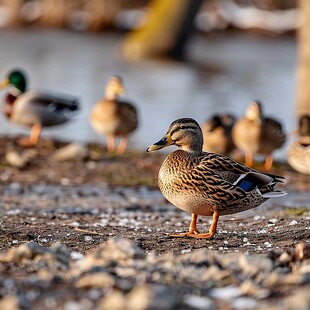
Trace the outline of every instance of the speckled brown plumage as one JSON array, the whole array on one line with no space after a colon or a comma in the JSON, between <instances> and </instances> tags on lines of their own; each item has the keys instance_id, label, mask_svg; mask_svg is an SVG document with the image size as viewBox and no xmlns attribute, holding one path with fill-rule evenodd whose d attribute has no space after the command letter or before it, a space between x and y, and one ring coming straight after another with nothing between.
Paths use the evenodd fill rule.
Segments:
<instances>
[{"instance_id":1,"label":"speckled brown plumage","mask_svg":"<svg viewBox=\"0 0 310 310\"><path fill-rule=\"evenodd\" d=\"M93 108L90 117L91 124L98 133L107 137L108 147L108 152L113 152L115 151L120 154L124 153L127 147L128 135L132 133L138 126L138 117L137 110L132 103L123 100L118 96L124 93L123 83L120 77L112 76L107 83L105 98L97 102ZM116 137L120 137L120 143L117 148L115 142Z\"/></svg>"},{"instance_id":2,"label":"speckled brown plumage","mask_svg":"<svg viewBox=\"0 0 310 310\"><path fill-rule=\"evenodd\" d=\"M94 107L92 111L91 118L93 127L101 134L103 135L126 136L132 132L137 128L138 124L137 115L137 111L135 107L130 103L117 98L113 100L104 99L98 102Z\"/></svg>"},{"instance_id":3,"label":"speckled brown plumage","mask_svg":"<svg viewBox=\"0 0 310 310\"><path fill-rule=\"evenodd\" d=\"M295 170L301 173L310 175L310 115L302 115L299 120L298 137L289 147L287 156L288 162Z\"/></svg>"},{"instance_id":4,"label":"speckled brown plumage","mask_svg":"<svg viewBox=\"0 0 310 310\"><path fill-rule=\"evenodd\" d=\"M245 153L246 159L246 165L252 166L253 162L253 156L256 154L262 154L266 156L265 167L266 170L271 169L273 160L272 153L279 148L285 143L286 137L281 124L276 120L263 115L261 102L253 101L246 110L245 116L236 121L232 130L232 135L234 143L239 150Z\"/></svg>"},{"instance_id":5,"label":"speckled brown plumage","mask_svg":"<svg viewBox=\"0 0 310 310\"><path fill-rule=\"evenodd\" d=\"M222 154L202 152L202 132L198 124L194 119L186 118L177 120L171 124L166 135L159 141L148 148L147 151L154 151L170 145L177 145L178 149L167 156L160 169L158 179L159 187L166 199L179 208L187 212L192 213L192 220L189 231L190 232L180 235L185 236L207 238L212 237L215 233L218 216L236 213L259 206L269 198L285 195L285 192L274 190L275 183L282 182L282 177L264 174L247 167L232 159ZM197 215L213 215L213 224L208 234L200 234L196 228Z\"/></svg>"},{"instance_id":6,"label":"speckled brown plumage","mask_svg":"<svg viewBox=\"0 0 310 310\"><path fill-rule=\"evenodd\" d=\"M233 115L229 114L215 114L207 120L202 124L203 139L204 141L203 146L203 150L207 152L214 152L223 154L228 155L232 153L235 148L232 137L232 128L236 119Z\"/></svg>"}]
</instances>

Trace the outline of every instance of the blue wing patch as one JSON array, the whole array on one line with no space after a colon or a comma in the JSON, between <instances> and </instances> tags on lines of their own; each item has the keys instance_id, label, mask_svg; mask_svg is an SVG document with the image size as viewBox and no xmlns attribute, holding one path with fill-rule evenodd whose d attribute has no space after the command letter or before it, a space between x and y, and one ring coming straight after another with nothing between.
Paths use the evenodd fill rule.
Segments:
<instances>
[{"instance_id":1,"label":"blue wing patch","mask_svg":"<svg viewBox=\"0 0 310 310\"><path fill-rule=\"evenodd\" d=\"M237 186L244 190L244 191L248 191L247 192L252 190L257 186L254 183L249 181L245 179L243 179L239 181L236 185Z\"/></svg>"}]
</instances>

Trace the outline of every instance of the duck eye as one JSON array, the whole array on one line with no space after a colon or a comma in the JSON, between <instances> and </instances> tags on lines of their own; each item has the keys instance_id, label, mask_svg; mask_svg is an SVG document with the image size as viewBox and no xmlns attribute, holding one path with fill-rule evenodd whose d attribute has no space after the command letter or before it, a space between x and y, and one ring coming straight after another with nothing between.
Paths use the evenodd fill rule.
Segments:
<instances>
[{"instance_id":1,"label":"duck eye","mask_svg":"<svg viewBox=\"0 0 310 310\"><path fill-rule=\"evenodd\" d=\"M182 126L181 124L180 129L186 129L186 128L183 124Z\"/></svg>"}]
</instances>

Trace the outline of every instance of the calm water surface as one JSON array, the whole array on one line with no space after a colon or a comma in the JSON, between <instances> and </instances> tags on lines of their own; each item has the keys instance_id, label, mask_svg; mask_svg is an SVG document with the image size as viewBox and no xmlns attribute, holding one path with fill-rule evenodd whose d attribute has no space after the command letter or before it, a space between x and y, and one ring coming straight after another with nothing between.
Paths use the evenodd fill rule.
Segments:
<instances>
[{"instance_id":1,"label":"calm water surface","mask_svg":"<svg viewBox=\"0 0 310 310\"><path fill-rule=\"evenodd\" d=\"M73 122L56 128L44 130L43 135L60 139L85 142L101 140L104 144L104 139L96 134L89 125L88 116L94 103L103 96L105 83L111 74L120 74L124 79L127 92L125 97L136 103L140 113L140 127L130 139L130 148L144 149L161 138L172 121L180 117L192 117L201 123L213 113L220 111L232 112L237 116L242 115L245 108L252 99L260 99L264 104L266 114L273 115L283 122L287 132L295 128L294 106L295 88L296 45L294 37L270 38L246 35L227 35L208 38L197 36L191 41L189 53L190 63L159 61L127 62L118 56L118 48L124 36L117 34L84 34L67 31L41 30L0 30L0 76L4 76L12 68L21 67L25 69L30 77L30 87L38 89L47 89L76 95L81 98L82 109ZM2 135L14 135L29 132L9 122L0 114L0 129ZM277 153L278 157L285 157L285 148ZM0 96L6 94L2 89Z\"/></svg>"}]
</instances>

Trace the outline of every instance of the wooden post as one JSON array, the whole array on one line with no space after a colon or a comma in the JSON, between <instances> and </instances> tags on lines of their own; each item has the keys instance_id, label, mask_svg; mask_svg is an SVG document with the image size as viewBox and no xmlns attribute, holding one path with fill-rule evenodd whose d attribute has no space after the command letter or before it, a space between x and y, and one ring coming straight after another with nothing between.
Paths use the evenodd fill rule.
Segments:
<instances>
[{"instance_id":1,"label":"wooden post","mask_svg":"<svg viewBox=\"0 0 310 310\"><path fill-rule=\"evenodd\" d=\"M180 0L176 1L166 0L153 0L150 9L150 15L146 25L141 29L130 33L125 39L121 47L121 52L124 57L128 59L138 59L159 56L167 56L175 58L182 58L184 55L185 46L192 32L194 23L194 18L204 0Z\"/></svg>"},{"instance_id":2,"label":"wooden post","mask_svg":"<svg viewBox=\"0 0 310 310\"><path fill-rule=\"evenodd\" d=\"M299 0L300 16L300 27L298 33L298 54L297 77L297 93L296 112L296 116L298 117L303 114L310 114L310 0Z\"/></svg>"}]
</instances>

